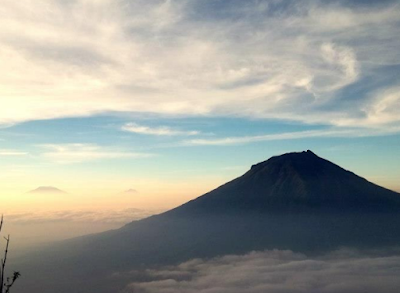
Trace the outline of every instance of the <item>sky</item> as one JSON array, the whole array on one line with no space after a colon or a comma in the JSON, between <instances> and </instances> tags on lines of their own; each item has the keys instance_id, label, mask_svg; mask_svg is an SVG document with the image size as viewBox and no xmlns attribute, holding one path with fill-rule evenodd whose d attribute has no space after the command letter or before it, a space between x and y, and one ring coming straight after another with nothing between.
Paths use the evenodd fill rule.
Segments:
<instances>
[{"instance_id":1,"label":"sky","mask_svg":"<svg viewBox=\"0 0 400 293\"><path fill-rule=\"evenodd\" d=\"M136 216L154 213L180 205L246 172L251 165L283 153L308 149L377 184L400 192L400 25L400 1L358 1L202 0L35 0L4 0L0 8L0 196L2 211L18 224L33 218L43 221L77 221L121 224ZM65 193L28 192L42 186L56 187Z\"/></svg>"}]
</instances>

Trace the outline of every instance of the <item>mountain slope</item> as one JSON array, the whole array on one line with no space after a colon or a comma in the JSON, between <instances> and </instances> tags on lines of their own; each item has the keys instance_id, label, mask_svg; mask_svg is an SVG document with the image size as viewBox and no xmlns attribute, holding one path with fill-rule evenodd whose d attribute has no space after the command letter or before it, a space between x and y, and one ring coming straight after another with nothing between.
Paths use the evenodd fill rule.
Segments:
<instances>
[{"instance_id":1,"label":"mountain slope","mask_svg":"<svg viewBox=\"0 0 400 293\"><path fill-rule=\"evenodd\" d=\"M119 292L132 277L124 272L180 262L190 259L274 248L314 253L335 249L342 246L361 248L372 248L398 245L400 241L400 194L378 186L308 151L306 152L284 154L255 165L244 175L196 199L168 212L131 223L117 230L70 240L48 248L24 260L18 268L27 276L18 290L22 292L72 292L94 292L98 293Z\"/></svg>"},{"instance_id":2,"label":"mountain slope","mask_svg":"<svg viewBox=\"0 0 400 293\"><path fill-rule=\"evenodd\" d=\"M319 157L309 150L301 153L290 153L271 158L266 161L252 166L250 170L242 176L174 210L175 214L209 213L213 211L223 212L231 209L245 211L267 211L290 208L296 210L308 208L349 210L347 209L370 209L370 211L398 209L400 205L400 198L399 194L376 185L326 160Z\"/></svg>"}]
</instances>

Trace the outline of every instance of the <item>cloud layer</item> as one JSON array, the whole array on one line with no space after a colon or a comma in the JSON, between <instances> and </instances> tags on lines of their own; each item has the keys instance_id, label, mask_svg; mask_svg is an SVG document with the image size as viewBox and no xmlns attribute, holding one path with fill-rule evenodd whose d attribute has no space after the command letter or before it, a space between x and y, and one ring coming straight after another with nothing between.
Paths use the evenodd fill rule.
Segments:
<instances>
[{"instance_id":1,"label":"cloud layer","mask_svg":"<svg viewBox=\"0 0 400 293\"><path fill-rule=\"evenodd\" d=\"M110 111L159 113L163 115L184 116L208 115L274 118L340 126L359 126L376 127L399 123L399 81L393 78L400 62L400 39L400 8L397 2L387 1L380 5L368 4L362 5L357 1L244 1L100 0L51 1L5 0L0 9L0 61L2 68L0 75L0 124L7 125L30 120L93 115Z\"/></svg>"},{"instance_id":2,"label":"cloud layer","mask_svg":"<svg viewBox=\"0 0 400 293\"><path fill-rule=\"evenodd\" d=\"M100 223L125 224L132 221L148 217L160 212L155 210L144 210L133 208L128 208L126 209L96 210L67 210L45 211L10 213L6 213L7 220L14 224L55 223L65 222L90 223Z\"/></svg>"},{"instance_id":3,"label":"cloud layer","mask_svg":"<svg viewBox=\"0 0 400 293\"><path fill-rule=\"evenodd\" d=\"M288 251L272 250L274 251L254 252L244 255L233 255L207 260L196 259L176 266L158 270L148 270L149 281L130 284L124 292L147 293L239 293L322 293L373 293L377 292L388 293L396 293L400 285L400 256L368 256L352 251L341 251L320 257L314 258Z\"/></svg>"}]
</instances>

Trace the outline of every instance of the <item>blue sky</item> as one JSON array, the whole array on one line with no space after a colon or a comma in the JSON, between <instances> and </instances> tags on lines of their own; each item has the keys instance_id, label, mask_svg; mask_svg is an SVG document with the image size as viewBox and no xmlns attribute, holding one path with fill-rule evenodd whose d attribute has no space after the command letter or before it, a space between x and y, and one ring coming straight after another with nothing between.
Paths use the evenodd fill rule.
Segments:
<instances>
[{"instance_id":1,"label":"blue sky","mask_svg":"<svg viewBox=\"0 0 400 293\"><path fill-rule=\"evenodd\" d=\"M111 171L118 176L132 178L132 185L135 176L164 177L187 181L194 177L204 177L205 182L213 176L217 178L232 178L244 172L254 163L267 159L271 156L287 152L311 149L318 154L375 181L396 188L400 172L398 165L400 157L400 135L396 134L380 136L380 135L357 137L356 133L342 137L342 134L324 137L323 133L331 130L331 126L311 125L264 119L254 120L235 118L169 118L147 117L125 117L116 114L93 117L60 119L27 122L0 130L2 149L15 151L16 155L4 156L2 162L4 168L22 165L36 166L60 172L60 176L65 176L66 169L87 176L99 174L106 176ZM122 129L127 125L133 125L142 132L130 132ZM38 185L53 184L44 178ZM223 141L228 138L243 139L237 142ZM150 134L162 130L168 134ZM316 133L316 137L307 137L309 133ZM281 138L281 134L289 134L287 138ZM209 141L218 143L208 145ZM261 139L252 140L253 136ZM78 152L84 152L83 157Z\"/></svg>"},{"instance_id":2,"label":"blue sky","mask_svg":"<svg viewBox=\"0 0 400 293\"><path fill-rule=\"evenodd\" d=\"M320 155L377 183L400 191L400 50L400 1L327 1L149 0L73 0L69 1L41 0L35 2L6 0L0 9L0 162L3 171L0 196L5 199L13 198L16 207L21 193L42 185L57 186L77 195L77 201L95 193L107 197L132 187L150 198L148 207L158 200L169 207L196 196L245 172L253 164L282 153L310 149ZM173 194L180 194L173 201Z\"/></svg>"}]
</instances>

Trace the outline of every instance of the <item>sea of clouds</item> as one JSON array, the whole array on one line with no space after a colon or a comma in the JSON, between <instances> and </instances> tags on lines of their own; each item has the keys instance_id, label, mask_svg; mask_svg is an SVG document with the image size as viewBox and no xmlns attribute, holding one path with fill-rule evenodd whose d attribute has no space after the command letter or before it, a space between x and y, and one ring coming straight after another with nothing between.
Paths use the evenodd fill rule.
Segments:
<instances>
[{"instance_id":1,"label":"sea of clouds","mask_svg":"<svg viewBox=\"0 0 400 293\"><path fill-rule=\"evenodd\" d=\"M145 293L262 293L366 293L396 293L400 287L400 256L381 251L365 253L344 249L321 256L312 257L290 251L276 250L253 252L243 255L230 255L207 260L201 259L192 260L178 265L155 270L147 270L148 281L130 283L124 292Z\"/></svg>"}]
</instances>

